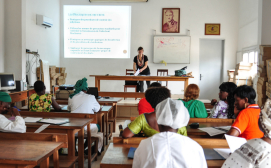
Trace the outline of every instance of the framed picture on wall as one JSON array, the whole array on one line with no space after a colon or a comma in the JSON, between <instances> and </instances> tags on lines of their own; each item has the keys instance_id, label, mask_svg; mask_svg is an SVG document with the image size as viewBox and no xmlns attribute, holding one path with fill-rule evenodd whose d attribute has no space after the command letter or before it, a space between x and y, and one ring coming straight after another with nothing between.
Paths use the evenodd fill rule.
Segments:
<instances>
[{"instance_id":1,"label":"framed picture on wall","mask_svg":"<svg viewBox=\"0 0 271 168\"><path fill-rule=\"evenodd\" d=\"M163 13L162 18L162 33L179 33L180 31L180 8L163 8L162 13Z\"/></svg>"},{"instance_id":2,"label":"framed picture on wall","mask_svg":"<svg viewBox=\"0 0 271 168\"><path fill-rule=\"evenodd\" d=\"M207 23L205 25L205 35L220 35L220 27L221 27L219 23L215 24Z\"/></svg>"}]
</instances>

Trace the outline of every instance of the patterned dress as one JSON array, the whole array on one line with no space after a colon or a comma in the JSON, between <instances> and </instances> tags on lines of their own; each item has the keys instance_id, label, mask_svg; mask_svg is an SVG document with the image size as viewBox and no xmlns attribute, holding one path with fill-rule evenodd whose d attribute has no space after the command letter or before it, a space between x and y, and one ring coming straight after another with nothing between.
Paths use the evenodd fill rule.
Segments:
<instances>
[{"instance_id":1,"label":"patterned dress","mask_svg":"<svg viewBox=\"0 0 271 168\"><path fill-rule=\"evenodd\" d=\"M271 145L265 141L261 139L252 139L247 142L247 143L243 145L232 154L231 155L224 163L222 167L223 168L270 168L271 166Z\"/></svg>"},{"instance_id":2,"label":"patterned dress","mask_svg":"<svg viewBox=\"0 0 271 168\"><path fill-rule=\"evenodd\" d=\"M46 94L39 96L39 95L35 93L36 94L32 94L29 98L29 109L30 111L39 112L50 112L51 110L52 99L52 95L50 94Z\"/></svg>"},{"instance_id":3,"label":"patterned dress","mask_svg":"<svg viewBox=\"0 0 271 168\"><path fill-rule=\"evenodd\" d=\"M228 104L221 100L218 102L217 102L211 111L211 114L209 118L216 118L227 119L228 109Z\"/></svg>"}]
</instances>

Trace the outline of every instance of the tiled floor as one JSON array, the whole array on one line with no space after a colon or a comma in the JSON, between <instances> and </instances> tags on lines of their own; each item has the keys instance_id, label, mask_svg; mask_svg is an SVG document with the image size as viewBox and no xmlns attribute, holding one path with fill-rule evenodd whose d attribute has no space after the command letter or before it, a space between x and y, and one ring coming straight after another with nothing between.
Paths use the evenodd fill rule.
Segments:
<instances>
[{"instance_id":1,"label":"tiled floor","mask_svg":"<svg viewBox=\"0 0 271 168\"><path fill-rule=\"evenodd\" d=\"M93 161L91 166L93 167L91 168L100 168L100 164L105 153L108 146L106 146L105 149L99 157L98 155L98 159L97 161ZM116 129L117 127L115 134L114 132L113 137L115 137L119 136L119 131L118 127L121 123L123 126L123 124L125 120L117 119L116 125ZM84 168L87 168L88 166L88 160L86 159L84 163ZM109 144L113 142L113 138L111 138L111 141L110 139ZM78 168L77 164L76 163L76 168Z\"/></svg>"}]
</instances>

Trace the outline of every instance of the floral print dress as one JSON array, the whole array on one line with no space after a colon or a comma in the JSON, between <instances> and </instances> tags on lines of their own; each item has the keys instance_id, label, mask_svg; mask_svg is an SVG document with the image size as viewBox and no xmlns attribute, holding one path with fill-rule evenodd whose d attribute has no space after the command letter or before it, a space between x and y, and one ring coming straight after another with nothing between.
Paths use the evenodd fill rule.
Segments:
<instances>
[{"instance_id":1,"label":"floral print dress","mask_svg":"<svg viewBox=\"0 0 271 168\"><path fill-rule=\"evenodd\" d=\"M50 94L46 94L39 96L39 95L35 93L36 94L32 94L29 98L29 109L30 111L39 112L50 112L51 110L52 99L52 95Z\"/></svg>"},{"instance_id":2,"label":"floral print dress","mask_svg":"<svg viewBox=\"0 0 271 168\"><path fill-rule=\"evenodd\" d=\"M221 100L218 102L217 102L211 111L211 114L209 118L216 118L227 119L228 109L228 104Z\"/></svg>"}]
</instances>

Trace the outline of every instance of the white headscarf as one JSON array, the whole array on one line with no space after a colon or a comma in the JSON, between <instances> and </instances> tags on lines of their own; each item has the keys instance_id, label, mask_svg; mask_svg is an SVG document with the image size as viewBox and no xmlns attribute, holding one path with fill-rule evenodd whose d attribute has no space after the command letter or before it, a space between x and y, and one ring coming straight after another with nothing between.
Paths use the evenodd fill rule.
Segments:
<instances>
[{"instance_id":1,"label":"white headscarf","mask_svg":"<svg viewBox=\"0 0 271 168\"><path fill-rule=\"evenodd\" d=\"M168 126L174 129L178 129L182 127L187 126L188 122L189 122L190 116L187 109L184 105L182 101L178 100L174 100L170 98L168 98L159 103L156 107L156 117L158 125L161 125Z\"/></svg>"},{"instance_id":2,"label":"white headscarf","mask_svg":"<svg viewBox=\"0 0 271 168\"><path fill-rule=\"evenodd\" d=\"M271 140L271 100L269 99L268 98L264 106L265 107L261 110L260 119L261 125L263 129L264 133L264 136L270 138Z\"/></svg>"}]
</instances>

